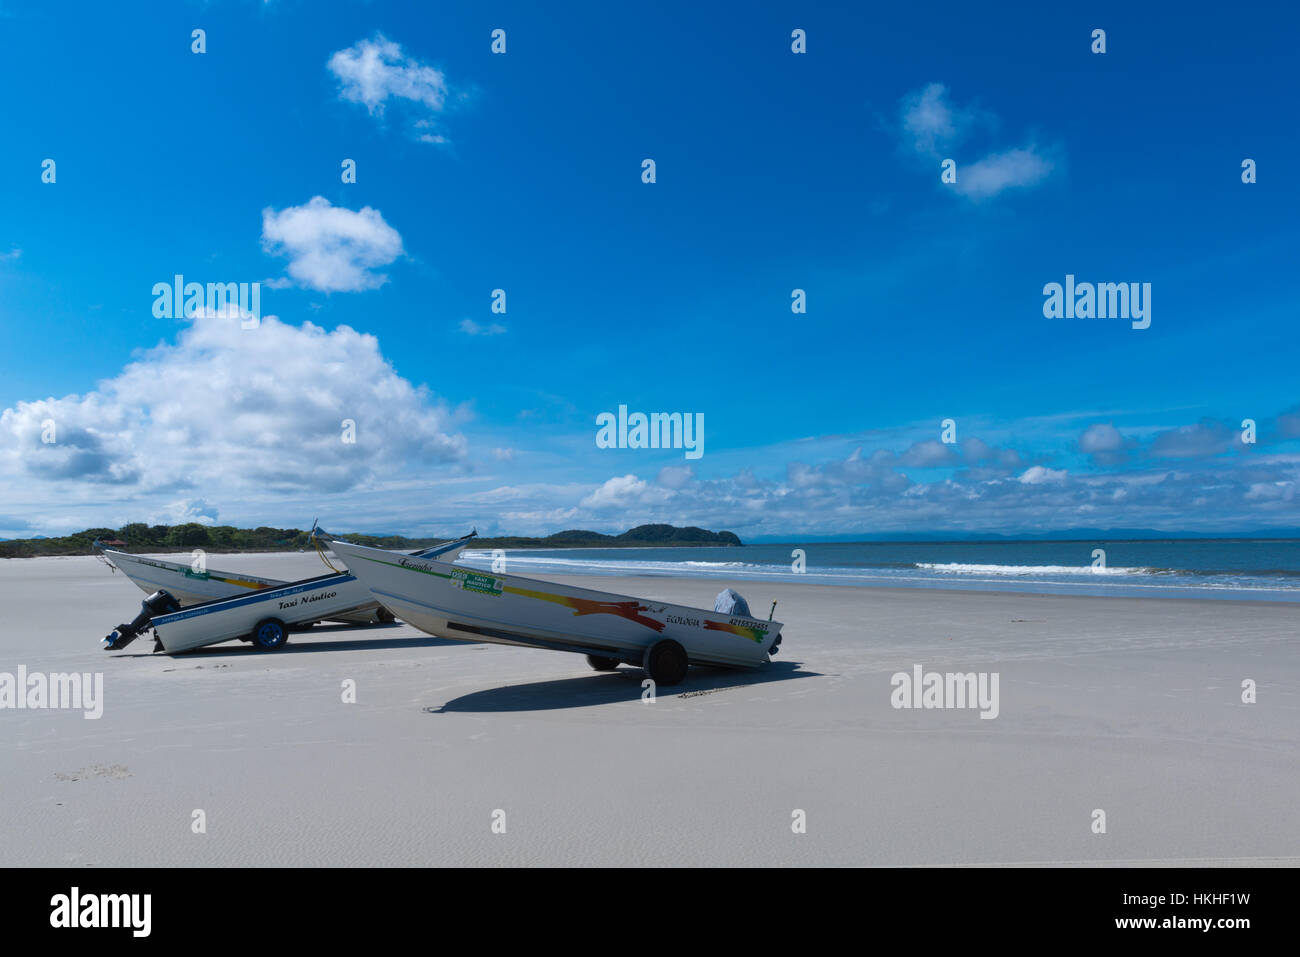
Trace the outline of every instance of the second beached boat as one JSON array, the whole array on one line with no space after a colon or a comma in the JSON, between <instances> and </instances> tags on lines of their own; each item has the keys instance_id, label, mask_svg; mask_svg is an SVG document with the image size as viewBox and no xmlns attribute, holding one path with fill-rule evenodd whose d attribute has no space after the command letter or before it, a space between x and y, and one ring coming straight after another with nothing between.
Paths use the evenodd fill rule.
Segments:
<instances>
[{"instance_id":1,"label":"second beached boat","mask_svg":"<svg viewBox=\"0 0 1300 957\"><path fill-rule=\"evenodd\" d=\"M585 654L593 669L613 670L622 662L642 666L658 684L673 685L684 679L689 663L749 669L765 664L781 643L781 622L630 597L505 574L479 572L438 560L400 555L327 537L332 550L347 564L350 573L367 586L376 599L403 620L429 634L440 637L542 648Z\"/></svg>"}]
</instances>

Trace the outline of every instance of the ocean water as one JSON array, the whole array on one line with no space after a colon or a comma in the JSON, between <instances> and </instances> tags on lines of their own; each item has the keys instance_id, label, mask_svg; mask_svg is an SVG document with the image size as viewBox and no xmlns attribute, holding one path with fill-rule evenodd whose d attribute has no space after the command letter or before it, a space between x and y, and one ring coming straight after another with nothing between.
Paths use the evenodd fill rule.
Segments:
<instances>
[{"instance_id":1,"label":"ocean water","mask_svg":"<svg viewBox=\"0 0 1300 957\"><path fill-rule=\"evenodd\" d=\"M506 570L514 574L655 575L715 578L742 590L745 581L799 581L858 587L909 587L1080 594L1300 601L1300 539L1240 540L1067 541L1061 542L812 543L758 544L738 548L506 549ZM489 550L466 550L460 563L488 570L494 558ZM804 571L795 572L793 550L803 550ZM1105 552L1103 565L1093 553L1098 548Z\"/></svg>"}]
</instances>

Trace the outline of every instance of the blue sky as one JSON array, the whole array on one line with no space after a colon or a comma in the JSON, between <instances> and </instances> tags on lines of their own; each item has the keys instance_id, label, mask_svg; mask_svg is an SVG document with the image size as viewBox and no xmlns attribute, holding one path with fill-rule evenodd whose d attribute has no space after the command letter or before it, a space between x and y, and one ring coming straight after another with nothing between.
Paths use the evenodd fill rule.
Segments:
<instances>
[{"instance_id":1,"label":"blue sky","mask_svg":"<svg viewBox=\"0 0 1300 957\"><path fill-rule=\"evenodd\" d=\"M0 324L7 355L0 387L0 537L144 520L301 525L320 515L331 527L403 532L617 530L648 520L731 528L746 538L1133 527L1216 533L1300 527L1300 397L1296 385L1297 156L1293 10L1203 21L1174 6L1024 5L973 15L969 6L658 5L615 12L604 5L312 3L3 4L0 11L0 70L7 72L0 262ZM1151 283L1151 324L1044 318L1043 287L1070 274L1080 281ZM618 408L703 414L706 452L597 448L595 417ZM246 331L231 316L155 317L152 287L178 273L195 282L261 282L261 325ZM357 444L338 440L343 417L356 421ZM807 314L790 312L793 289L807 291ZM1257 421L1257 442L1240 441L1242 419ZM506 30L506 54L490 52L494 28ZM793 29L807 31L807 53L791 52ZM956 160L957 183L939 180L945 158ZM206 30L206 53L190 52L194 28ZM1256 160L1258 182L1242 183L1244 158ZM343 159L357 161L356 183L341 182ZM507 291L504 316L489 309L496 288ZM1106 53L1090 52L1095 28L1106 30ZM56 160L56 182L41 182L43 159ZM642 183L643 159L655 159L656 183ZM941 443L941 421L951 418L957 442Z\"/></svg>"}]
</instances>

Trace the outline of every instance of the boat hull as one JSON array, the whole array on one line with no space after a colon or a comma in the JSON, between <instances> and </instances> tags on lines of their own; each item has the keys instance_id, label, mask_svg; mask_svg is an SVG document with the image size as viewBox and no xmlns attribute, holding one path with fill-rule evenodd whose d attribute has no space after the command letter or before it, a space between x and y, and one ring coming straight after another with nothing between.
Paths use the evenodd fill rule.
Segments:
<instances>
[{"instance_id":1,"label":"boat hull","mask_svg":"<svg viewBox=\"0 0 1300 957\"><path fill-rule=\"evenodd\" d=\"M163 588L176 599L182 607L242 595L269 588L280 588L294 583L259 576L209 569L199 572L185 564L118 551L97 544L100 553L111 565L121 571L139 588L149 594ZM364 625L387 621L380 604L371 598L357 603L356 610L338 613L315 621L327 620ZM470 535L413 552L398 552L399 555L442 556L453 561L475 535Z\"/></svg>"},{"instance_id":2,"label":"boat hull","mask_svg":"<svg viewBox=\"0 0 1300 957\"><path fill-rule=\"evenodd\" d=\"M781 623L761 620L519 577L474 571L440 561L399 555L335 540L330 547L348 564L350 572L367 586L375 598L408 623L434 636L571 651L604 656L640 665L647 647L666 637L680 642L692 663L751 669L767 662L780 637Z\"/></svg>"},{"instance_id":3,"label":"boat hull","mask_svg":"<svg viewBox=\"0 0 1300 957\"><path fill-rule=\"evenodd\" d=\"M184 605L226 597L287 583L279 580L217 570L196 572L188 565L145 556L136 555L105 548L100 551L105 559L122 572L141 590L151 593L159 589L165 589Z\"/></svg>"},{"instance_id":4,"label":"boat hull","mask_svg":"<svg viewBox=\"0 0 1300 957\"><path fill-rule=\"evenodd\" d=\"M244 595L194 605L177 612L152 618L150 624L163 652L177 653L227 641L249 637L257 623L272 617L291 627L328 619L337 619L360 608L376 606L376 601L366 586L349 574L331 574L315 579L263 589Z\"/></svg>"},{"instance_id":5,"label":"boat hull","mask_svg":"<svg viewBox=\"0 0 1300 957\"><path fill-rule=\"evenodd\" d=\"M102 548L103 557L117 568L138 587L149 594L164 588L184 607L292 584L285 581L245 574L212 569L197 573L189 565ZM366 599L359 610L334 616L332 620L353 624L372 624L380 621L380 605L372 599Z\"/></svg>"}]
</instances>

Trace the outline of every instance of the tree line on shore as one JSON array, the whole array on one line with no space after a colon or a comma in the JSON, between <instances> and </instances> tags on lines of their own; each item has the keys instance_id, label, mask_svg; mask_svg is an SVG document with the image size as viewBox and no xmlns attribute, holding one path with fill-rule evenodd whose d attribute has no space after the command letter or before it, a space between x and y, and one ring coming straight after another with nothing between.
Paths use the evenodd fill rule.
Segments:
<instances>
[{"instance_id":1,"label":"tree line on shore","mask_svg":"<svg viewBox=\"0 0 1300 957\"><path fill-rule=\"evenodd\" d=\"M158 525L131 523L119 528L93 528L63 536L0 541L0 558L89 554L95 541L129 552L180 552L199 548L216 552L293 551L312 547L309 530L275 528L266 526L249 529L193 523ZM696 527L681 528L662 524L641 525L617 536L586 530L567 530L543 537L512 536L478 539L472 545L476 548L650 547L657 546L742 546L742 541L730 531L714 532ZM446 539L348 534L339 536L355 543L390 549L418 549Z\"/></svg>"}]
</instances>

